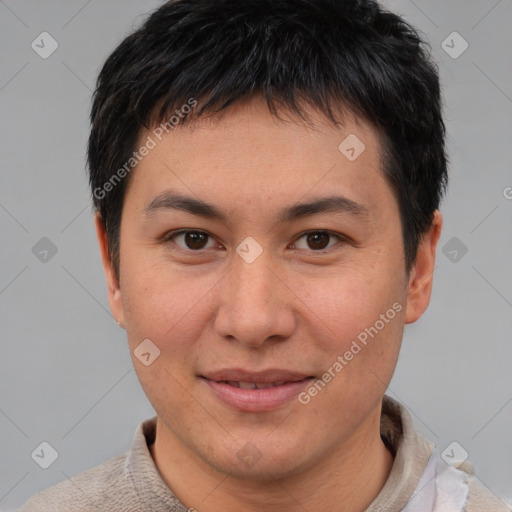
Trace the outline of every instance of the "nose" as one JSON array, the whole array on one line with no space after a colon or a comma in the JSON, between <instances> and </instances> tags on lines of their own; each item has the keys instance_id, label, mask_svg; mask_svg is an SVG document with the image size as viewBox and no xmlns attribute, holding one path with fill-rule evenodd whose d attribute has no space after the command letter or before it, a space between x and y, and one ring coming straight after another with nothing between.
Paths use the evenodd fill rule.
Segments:
<instances>
[{"instance_id":1,"label":"nose","mask_svg":"<svg viewBox=\"0 0 512 512\"><path fill-rule=\"evenodd\" d=\"M219 284L218 309L215 321L215 328L217 333L224 338L235 341L248 347L257 348L289 338L295 329L294 300L295 296L287 286L286 277L281 269L272 264L271 255L264 251L257 259L249 263L237 254L234 255L233 266L224 278Z\"/></svg>"}]
</instances>

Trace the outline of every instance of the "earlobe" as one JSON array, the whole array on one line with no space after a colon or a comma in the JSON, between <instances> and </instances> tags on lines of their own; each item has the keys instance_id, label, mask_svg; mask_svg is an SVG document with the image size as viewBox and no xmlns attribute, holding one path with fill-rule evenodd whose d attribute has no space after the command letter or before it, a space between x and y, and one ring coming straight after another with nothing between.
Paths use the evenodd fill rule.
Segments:
<instances>
[{"instance_id":1,"label":"earlobe","mask_svg":"<svg viewBox=\"0 0 512 512\"><path fill-rule=\"evenodd\" d=\"M431 226L428 232L424 234L418 247L417 256L415 262L410 271L409 278L407 305L405 319L405 323L409 324L417 321L427 308L430 301L433 281L433 275L435 264L436 249L440 236L442 228L442 216L440 212L436 210Z\"/></svg>"},{"instance_id":2,"label":"earlobe","mask_svg":"<svg viewBox=\"0 0 512 512\"><path fill-rule=\"evenodd\" d=\"M109 303L111 311L118 325L124 328L124 314L122 302L122 298L119 281L113 269L109 248L107 235L104 224L98 211L95 215L95 225L103 267L106 279Z\"/></svg>"}]
</instances>

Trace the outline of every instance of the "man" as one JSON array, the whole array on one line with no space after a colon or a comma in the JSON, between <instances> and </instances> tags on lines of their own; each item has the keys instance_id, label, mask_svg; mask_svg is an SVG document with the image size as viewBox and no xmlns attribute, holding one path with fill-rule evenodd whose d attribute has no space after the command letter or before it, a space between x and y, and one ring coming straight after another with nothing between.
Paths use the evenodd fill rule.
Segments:
<instances>
[{"instance_id":1,"label":"man","mask_svg":"<svg viewBox=\"0 0 512 512\"><path fill-rule=\"evenodd\" d=\"M429 304L437 243L443 222L438 207L447 178L438 74L414 28L373 1L305 0L176 0L162 6L108 58L100 74L94 98L88 155L97 229L112 313L126 332L137 376L157 415L138 426L132 450L35 496L20 511L63 510L175 511L196 510L200 512L269 510L282 511L506 511L510 508L477 481L469 463L448 465L431 443L416 433L406 408L384 394L395 369L405 324L416 322Z\"/></svg>"}]
</instances>

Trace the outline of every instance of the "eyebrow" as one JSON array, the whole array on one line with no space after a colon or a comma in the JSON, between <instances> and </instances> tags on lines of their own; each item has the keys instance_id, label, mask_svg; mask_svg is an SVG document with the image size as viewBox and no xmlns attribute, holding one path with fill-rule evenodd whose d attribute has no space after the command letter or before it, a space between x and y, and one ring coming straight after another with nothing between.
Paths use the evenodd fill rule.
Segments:
<instances>
[{"instance_id":1,"label":"eyebrow","mask_svg":"<svg viewBox=\"0 0 512 512\"><path fill-rule=\"evenodd\" d=\"M343 196L327 196L307 202L299 203L285 208L278 214L278 222L281 223L289 222L317 214L324 213L346 213L358 216L368 216L369 212L365 206ZM199 216L227 223L228 215L220 210L215 206L202 200L197 199L173 192L167 191L155 197L143 211L146 216L150 217L156 212L162 210L177 210L184 211Z\"/></svg>"},{"instance_id":2,"label":"eyebrow","mask_svg":"<svg viewBox=\"0 0 512 512\"><path fill-rule=\"evenodd\" d=\"M282 210L278 218L279 223L289 222L309 216L321 213L346 213L358 216L368 216L369 212L367 208L363 205L353 201L343 196L328 196L308 202L300 203L293 205Z\"/></svg>"}]
</instances>

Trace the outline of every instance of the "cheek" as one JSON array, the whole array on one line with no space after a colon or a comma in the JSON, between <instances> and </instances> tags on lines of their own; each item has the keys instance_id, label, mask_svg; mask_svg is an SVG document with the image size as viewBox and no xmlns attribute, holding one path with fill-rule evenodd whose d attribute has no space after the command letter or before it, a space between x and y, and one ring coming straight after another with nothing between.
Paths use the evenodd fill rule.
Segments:
<instances>
[{"instance_id":1,"label":"cheek","mask_svg":"<svg viewBox=\"0 0 512 512\"><path fill-rule=\"evenodd\" d=\"M188 272L165 272L166 266L161 264L146 265L140 262L133 262L133 273L126 265L124 277L121 281L123 304L131 349L147 337L167 353L171 352L175 354L189 347L198 339L206 321L204 317L208 308L209 297L219 279L212 276L198 276Z\"/></svg>"},{"instance_id":2,"label":"cheek","mask_svg":"<svg viewBox=\"0 0 512 512\"><path fill-rule=\"evenodd\" d=\"M138 261L135 272L129 273L127 266L122 288L127 332L132 361L141 386L158 414L168 417L173 417L169 411L190 407L187 390L194 384L192 375L187 372L195 363L198 358L197 342L200 338L211 315L211 293L218 279L211 277L192 277L179 273L165 273L163 265L147 266ZM158 356L147 366L136 356L142 352L136 349L148 338L159 349Z\"/></svg>"},{"instance_id":3,"label":"cheek","mask_svg":"<svg viewBox=\"0 0 512 512\"><path fill-rule=\"evenodd\" d=\"M297 288L297 292L310 312L311 322L315 322L322 335L318 339L322 344L325 351L331 354L339 354L349 350L352 342L357 339L372 338L368 331L375 336L375 325L379 333L394 338L401 332L403 321L403 312L405 308L404 277L399 271L384 263L373 267L361 264L359 268L345 268L336 275L330 275L321 280L303 280Z\"/></svg>"},{"instance_id":4,"label":"cheek","mask_svg":"<svg viewBox=\"0 0 512 512\"><path fill-rule=\"evenodd\" d=\"M308 396L302 395L303 402L308 401L313 418L321 418L324 410L329 410L330 417L324 419L328 428L338 428L339 424L353 425L366 416L377 403L389 384L395 368L402 339L406 297L399 276L395 279L382 278L382 273L370 275L354 271L337 280L326 280L321 286L304 289L305 303L314 314L310 315L311 326L315 322L316 327L312 332L312 337L315 341L317 353L321 349L322 355L320 382L305 391ZM315 331L323 333L315 337Z\"/></svg>"}]
</instances>

